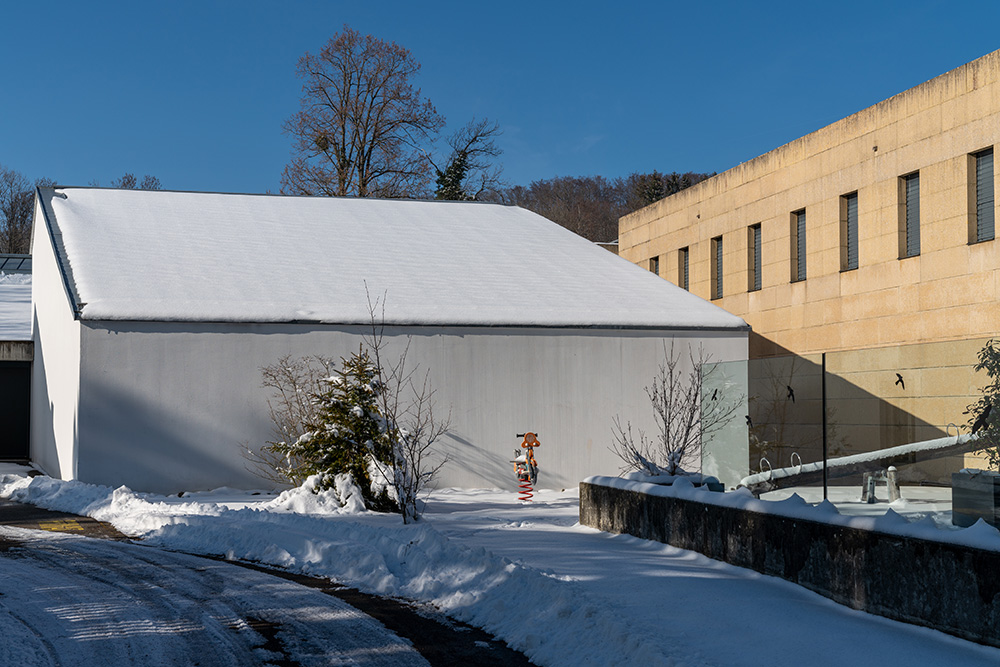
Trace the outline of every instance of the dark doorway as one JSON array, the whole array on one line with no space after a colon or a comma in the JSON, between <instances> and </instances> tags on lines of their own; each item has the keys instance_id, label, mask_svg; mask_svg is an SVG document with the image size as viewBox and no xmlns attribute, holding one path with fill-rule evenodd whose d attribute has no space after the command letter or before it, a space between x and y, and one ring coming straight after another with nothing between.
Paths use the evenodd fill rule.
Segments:
<instances>
[{"instance_id":1,"label":"dark doorway","mask_svg":"<svg viewBox=\"0 0 1000 667\"><path fill-rule=\"evenodd\" d=\"M29 421L31 362L25 361L2 361L0 365L0 460L29 460Z\"/></svg>"}]
</instances>

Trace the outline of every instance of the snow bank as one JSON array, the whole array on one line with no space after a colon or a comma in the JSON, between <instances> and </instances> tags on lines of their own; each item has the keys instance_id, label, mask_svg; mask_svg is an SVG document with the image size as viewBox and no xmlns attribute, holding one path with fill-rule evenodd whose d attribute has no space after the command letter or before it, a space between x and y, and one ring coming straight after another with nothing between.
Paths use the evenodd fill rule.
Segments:
<instances>
[{"instance_id":1,"label":"snow bank","mask_svg":"<svg viewBox=\"0 0 1000 667\"><path fill-rule=\"evenodd\" d=\"M1000 531L986 523L981 519L968 528L942 531L930 517L914 522L907 521L890 507L883 516L842 516L835 505L827 500L815 505L809 504L796 493L781 501L759 500L745 487L729 493L716 493L703 488L695 488L687 479L679 478L669 486L632 481L616 477L596 476L583 480L586 483L633 491L650 495L683 499L707 504L830 524L981 549L1000 551Z\"/></svg>"},{"instance_id":2,"label":"snow bank","mask_svg":"<svg viewBox=\"0 0 1000 667\"><path fill-rule=\"evenodd\" d=\"M209 502L171 502L121 487L117 489L39 477L7 474L0 476L0 496L46 508L85 515L110 523L123 533L165 548L265 563L313 575L326 576L369 592L429 602L456 618L485 629L543 665L622 664L666 665L675 663L654 638L636 631L612 608L589 595L584 585L517 563L480 548L470 548L448 538L426 523L404 526L398 516L356 511L356 507L341 508L332 489L326 498L306 501L302 493L287 492L254 508L231 509ZM523 613L523 602L531 598L531 614Z\"/></svg>"}]
</instances>

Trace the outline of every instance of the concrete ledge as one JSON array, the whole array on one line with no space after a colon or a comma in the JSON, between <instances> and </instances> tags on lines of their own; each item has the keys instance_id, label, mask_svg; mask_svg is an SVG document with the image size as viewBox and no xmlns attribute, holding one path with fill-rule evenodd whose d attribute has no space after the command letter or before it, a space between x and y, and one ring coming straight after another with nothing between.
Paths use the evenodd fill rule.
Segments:
<instances>
[{"instance_id":1,"label":"concrete ledge","mask_svg":"<svg viewBox=\"0 0 1000 667\"><path fill-rule=\"evenodd\" d=\"M1000 552L738 509L583 482L580 486L580 523L603 531L627 534L702 553L709 557L791 581L850 607L893 619L929 627L972 641L1000 647Z\"/></svg>"},{"instance_id":2,"label":"concrete ledge","mask_svg":"<svg viewBox=\"0 0 1000 667\"><path fill-rule=\"evenodd\" d=\"M33 361L33 341L0 341L0 362L7 361L25 361L29 362Z\"/></svg>"}]
</instances>

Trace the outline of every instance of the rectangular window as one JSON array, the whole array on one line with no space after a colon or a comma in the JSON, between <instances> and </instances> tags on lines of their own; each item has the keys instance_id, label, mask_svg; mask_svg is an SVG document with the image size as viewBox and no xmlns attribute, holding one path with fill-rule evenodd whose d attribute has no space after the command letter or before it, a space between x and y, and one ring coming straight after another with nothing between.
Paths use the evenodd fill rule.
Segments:
<instances>
[{"instance_id":1,"label":"rectangular window","mask_svg":"<svg viewBox=\"0 0 1000 667\"><path fill-rule=\"evenodd\" d=\"M806 279L806 213L804 209L791 213L791 256L792 260L791 265L791 282L801 281Z\"/></svg>"},{"instance_id":2,"label":"rectangular window","mask_svg":"<svg viewBox=\"0 0 1000 667\"><path fill-rule=\"evenodd\" d=\"M659 256L655 256L649 259L649 271L659 276Z\"/></svg>"},{"instance_id":3,"label":"rectangular window","mask_svg":"<svg viewBox=\"0 0 1000 667\"><path fill-rule=\"evenodd\" d=\"M974 170L974 197L975 235L969 240L973 242L980 242L994 239L995 204L994 187L993 149L992 148L973 154Z\"/></svg>"},{"instance_id":4,"label":"rectangular window","mask_svg":"<svg viewBox=\"0 0 1000 667\"><path fill-rule=\"evenodd\" d=\"M899 198L900 202L899 231L900 258L914 257L920 255L920 230L919 171L900 178Z\"/></svg>"},{"instance_id":5,"label":"rectangular window","mask_svg":"<svg viewBox=\"0 0 1000 667\"><path fill-rule=\"evenodd\" d=\"M858 196L856 192L841 197L841 271L858 269Z\"/></svg>"},{"instance_id":6,"label":"rectangular window","mask_svg":"<svg viewBox=\"0 0 1000 667\"><path fill-rule=\"evenodd\" d=\"M717 299L722 298L723 290L723 249L722 236L711 238L711 250L712 254L711 271L711 299Z\"/></svg>"},{"instance_id":7,"label":"rectangular window","mask_svg":"<svg viewBox=\"0 0 1000 667\"><path fill-rule=\"evenodd\" d=\"M761 290L761 225L757 224L748 227L748 287L749 291Z\"/></svg>"},{"instance_id":8,"label":"rectangular window","mask_svg":"<svg viewBox=\"0 0 1000 667\"><path fill-rule=\"evenodd\" d=\"M678 257L678 283L683 289L688 290L690 289L689 278L689 247L684 247L679 250Z\"/></svg>"}]
</instances>

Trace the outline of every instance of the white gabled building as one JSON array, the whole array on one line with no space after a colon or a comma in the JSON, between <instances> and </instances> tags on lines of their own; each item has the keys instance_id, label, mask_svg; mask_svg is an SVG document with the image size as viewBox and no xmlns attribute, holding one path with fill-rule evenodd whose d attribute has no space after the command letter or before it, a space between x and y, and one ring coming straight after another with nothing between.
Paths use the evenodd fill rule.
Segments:
<instances>
[{"instance_id":1,"label":"white gabled building","mask_svg":"<svg viewBox=\"0 0 1000 667\"><path fill-rule=\"evenodd\" d=\"M717 361L746 360L748 328L743 321L537 215L519 208L491 204L270 196L58 187L38 189L33 244L34 362L32 392L31 456L51 476L160 492L230 486L256 489L268 484L247 472L241 445L258 446L273 437L260 370L285 355L349 356L371 326L367 293L384 300L388 354L397 354L409 340L409 361L430 372L439 411L451 413L452 432L443 443L449 460L437 483L446 486L515 487L509 459L525 429L540 433L540 488L565 488L589 475L615 473L621 464L607 449L616 413L652 430L645 390L669 341L702 347Z\"/></svg>"}]
</instances>

